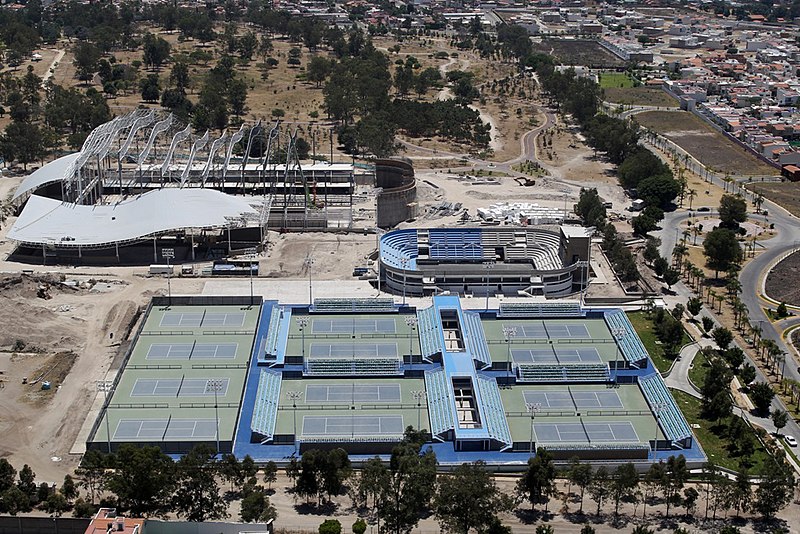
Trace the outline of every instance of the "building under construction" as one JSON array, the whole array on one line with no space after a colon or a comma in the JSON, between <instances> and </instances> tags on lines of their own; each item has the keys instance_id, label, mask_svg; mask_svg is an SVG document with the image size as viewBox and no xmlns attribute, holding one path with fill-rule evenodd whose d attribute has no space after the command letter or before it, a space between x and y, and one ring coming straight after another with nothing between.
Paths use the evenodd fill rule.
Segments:
<instances>
[{"instance_id":1,"label":"building under construction","mask_svg":"<svg viewBox=\"0 0 800 534\"><path fill-rule=\"evenodd\" d=\"M290 231L351 227L354 182L353 164L331 162L314 157L312 164L301 164L297 145L303 131L302 126L279 123L245 125L216 137L209 131L199 134L170 115L163 115L151 110L138 110L99 126L89 134L80 151L52 161L25 178L13 197L21 213L7 236L19 244L13 259L46 263L51 256L58 263L161 263L161 248L170 248L176 262L212 259L228 255L233 250L261 245L266 229Z\"/></svg>"}]
</instances>

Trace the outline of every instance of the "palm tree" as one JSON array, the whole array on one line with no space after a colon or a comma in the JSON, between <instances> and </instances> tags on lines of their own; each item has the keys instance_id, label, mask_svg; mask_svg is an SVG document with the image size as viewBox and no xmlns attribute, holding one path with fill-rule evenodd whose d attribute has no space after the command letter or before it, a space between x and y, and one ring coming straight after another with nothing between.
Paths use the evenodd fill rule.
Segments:
<instances>
[{"instance_id":1,"label":"palm tree","mask_svg":"<svg viewBox=\"0 0 800 534\"><path fill-rule=\"evenodd\" d=\"M689 200L689 210L692 210L693 203L693 199L697 196L697 191L694 189L689 189L686 195L688 195L687 196Z\"/></svg>"},{"instance_id":2,"label":"palm tree","mask_svg":"<svg viewBox=\"0 0 800 534\"><path fill-rule=\"evenodd\" d=\"M695 279L698 283L697 282L698 291L702 293L702 287L704 283L704 281L706 277L704 272L701 268L697 267L695 273Z\"/></svg>"},{"instance_id":3,"label":"palm tree","mask_svg":"<svg viewBox=\"0 0 800 534\"><path fill-rule=\"evenodd\" d=\"M687 281L690 286L692 282L692 277L694 273L695 265L688 259L684 261L684 269L687 276Z\"/></svg>"},{"instance_id":4,"label":"palm tree","mask_svg":"<svg viewBox=\"0 0 800 534\"><path fill-rule=\"evenodd\" d=\"M759 193L758 192L755 198L754 197L753 203L756 209L756 213L760 213L761 209L761 207L764 201L764 197Z\"/></svg>"}]
</instances>

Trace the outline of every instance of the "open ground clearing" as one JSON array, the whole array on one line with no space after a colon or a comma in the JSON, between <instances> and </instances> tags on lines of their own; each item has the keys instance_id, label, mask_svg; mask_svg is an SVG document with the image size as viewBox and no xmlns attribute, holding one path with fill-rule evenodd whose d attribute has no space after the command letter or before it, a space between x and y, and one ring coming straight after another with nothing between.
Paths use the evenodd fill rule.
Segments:
<instances>
[{"instance_id":1,"label":"open ground clearing","mask_svg":"<svg viewBox=\"0 0 800 534\"><path fill-rule=\"evenodd\" d=\"M759 194L781 206L795 216L800 218L800 195L797 194L800 187L797 183L791 182L765 182L763 183L752 183L747 185L747 189Z\"/></svg>"},{"instance_id":2,"label":"open ground clearing","mask_svg":"<svg viewBox=\"0 0 800 534\"><path fill-rule=\"evenodd\" d=\"M800 287L797 283L800 278L800 252L795 252L781 261L771 270L766 279L765 286L766 294L777 301L784 302L791 305L800 306Z\"/></svg>"},{"instance_id":3,"label":"open ground clearing","mask_svg":"<svg viewBox=\"0 0 800 534\"><path fill-rule=\"evenodd\" d=\"M560 63L567 65L581 65L593 68L615 68L624 66L624 61L619 58L604 48L595 41L581 40L544 39L539 43L534 43L534 50L546 54L552 55Z\"/></svg>"},{"instance_id":4,"label":"open ground clearing","mask_svg":"<svg viewBox=\"0 0 800 534\"><path fill-rule=\"evenodd\" d=\"M660 88L642 86L638 87L612 87L604 87L604 97L605 101L622 105L639 106L651 106L677 108L679 104L677 100L672 97Z\"/></svg>"},{"instance_id":5,"label":"open ground clearing","mask_svg":"<svg viewBox=\"0 0 800 534\"><path fill-rule=\"evenodd\" d=\"M627 73L621 72L608 71L599 73L599 84L601 89L614 88L634 88L634 81Z\"/></svg>"},{"instance_id":6,"label":"open ground clearing","mask_svg":"<svg viewBox=\"0 0 800 534\"><path fill-rule=\"evenodd\" d=\"M693 114L688 112L674 112L650 111L635 115L636 119L641 125L664 135L696 158L707 167L717 172L735 175L777 175L776 169L764 163Z\"/></svg>"}]
</instances>

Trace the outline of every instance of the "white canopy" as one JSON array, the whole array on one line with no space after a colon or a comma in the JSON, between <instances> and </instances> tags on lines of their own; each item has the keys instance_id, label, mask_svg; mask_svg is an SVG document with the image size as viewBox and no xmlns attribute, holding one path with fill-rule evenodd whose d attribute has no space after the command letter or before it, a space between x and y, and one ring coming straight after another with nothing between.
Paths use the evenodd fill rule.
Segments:
<instances>
[{"instance_id":1,"label":"white canopy","mask_svg":"<svg viewBox=\"0 0 800 534\"><path fill-rule=\"evenodd\" d=\"M260 214L245 198L232 196L212 189L188 189L166 188L145 193L132 199L109 205L77 205L35 195L31 196L18 219L8 233L8 238L21 243L72 246L99 247L138 240L145 237L182 229L199 228L218 228L243 226L245 216L252 220Z\"/></svg>"}]
</instances>

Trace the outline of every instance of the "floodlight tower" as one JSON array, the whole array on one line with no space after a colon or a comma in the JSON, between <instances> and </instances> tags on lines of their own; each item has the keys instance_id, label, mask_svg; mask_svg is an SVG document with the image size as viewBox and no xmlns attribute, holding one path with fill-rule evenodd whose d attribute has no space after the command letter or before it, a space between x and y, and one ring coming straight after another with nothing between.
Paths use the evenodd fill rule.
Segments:
<instances>
[{"instance_id":1,"label":"floodlight tower","mask_svg":"<svg viewBox=\"0 0 800 534\"><path fill-rule=\"evenodd\" d=\"M213 392L214 396L215 419L216 427L215 435L216 439L216 453L218 457L220 453L219 423L218 402L218 392L222 390L224 386L224 381L220 379L209 379L206 384L205 391L207 393Z\"/></svg>"}]
</instances>

